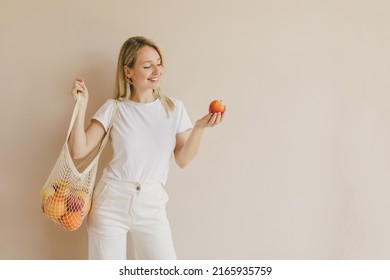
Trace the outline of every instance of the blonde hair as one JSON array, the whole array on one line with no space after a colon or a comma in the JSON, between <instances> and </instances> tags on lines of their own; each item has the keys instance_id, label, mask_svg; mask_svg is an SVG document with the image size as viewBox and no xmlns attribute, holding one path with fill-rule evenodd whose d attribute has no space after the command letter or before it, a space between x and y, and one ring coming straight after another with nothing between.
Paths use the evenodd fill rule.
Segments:
<instances>
[{"instance_id":1,"label":"blonde hair","mask_svg":"<svg viewBox=\"0 0 390 280\"><path fill-rule=\"evenodd\" d=\"M134 36L125 41L121 48L118 59L116 78L114 90L114 99L123 100L130 99L132 94L133 86L126 78L124 71L124 65L131 69L134 68L138 54L141 48L145 46L149 46L153 48L157 51L160 56L161 60L161 64L164 68L164 62L161 51L156 44L152 41L142 36ZM160 88L154 90L156 98L160 99L169 117L169 112L174 110L175 106L172 100L166 96L162 95Z\"/></svg>"}]
</instances>

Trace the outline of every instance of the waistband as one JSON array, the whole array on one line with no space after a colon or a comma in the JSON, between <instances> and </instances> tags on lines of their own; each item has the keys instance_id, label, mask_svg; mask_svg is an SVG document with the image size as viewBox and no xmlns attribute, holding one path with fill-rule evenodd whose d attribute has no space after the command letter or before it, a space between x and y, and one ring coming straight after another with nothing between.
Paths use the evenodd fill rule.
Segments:
<instances>
[{"instance_id":1,"label":"waistband","mask_svg":"<svg viewBox=\"0 0 390 280\"><path fill-rule=\"evenodd\" d=\"M106 183L108 184L112 184L119 187L128 189L138 191L142 190L143 192L148 190L152 191L158 188L162 188L164 187L162 183L158 182L154 183L150 183L148 182L142 183L124 180L108 177L102 177L101 180Z\"/></svg>"}]
</instances>

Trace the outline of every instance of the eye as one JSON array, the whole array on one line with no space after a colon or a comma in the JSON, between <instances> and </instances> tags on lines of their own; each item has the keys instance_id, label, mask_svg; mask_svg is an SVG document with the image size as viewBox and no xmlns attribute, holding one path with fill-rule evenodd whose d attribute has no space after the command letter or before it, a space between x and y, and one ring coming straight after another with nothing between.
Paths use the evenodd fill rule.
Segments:
<instances>
[{"instance_id":1,"label":"eye","mask_svg":"<svg viewBox=\"0 0 390 280\"><path fill-rule=\"evenodd\" d=\"M146 65L148 66L143 66L144 69L148 69L151 68L151 65Z\"/></svg>"}]
</instances>

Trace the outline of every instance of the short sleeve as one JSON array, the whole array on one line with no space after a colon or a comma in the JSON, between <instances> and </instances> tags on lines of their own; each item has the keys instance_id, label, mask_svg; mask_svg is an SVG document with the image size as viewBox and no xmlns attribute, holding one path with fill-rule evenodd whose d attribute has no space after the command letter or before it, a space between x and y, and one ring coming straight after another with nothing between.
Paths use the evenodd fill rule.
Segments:
<instances>
[{"instance_id":1,"label":"short sleeve","mask_svg":"<svg viewBox=\"0 0 390 280\"><path fill-rule=\"evenodd\" d=\"M111 99L108 99L97 111L90 120L94 119L98 121L103 125L106 132L107 132L111 119L112 115L113 107L114 109L115 100Z\"/></svg>"},{"instance_id":2,"label":"short sleeve","mask_svg":"<svg viewBox=\"0 0 390 280\"><path fill-rule=\"evenodd\" d=\"M178 120L178 124L177 128L176 133L180 133L193 128L193 126L188 114L182 102L180 102L180 101L176 103L176 107Z\"/></svg>"}]
</instances>

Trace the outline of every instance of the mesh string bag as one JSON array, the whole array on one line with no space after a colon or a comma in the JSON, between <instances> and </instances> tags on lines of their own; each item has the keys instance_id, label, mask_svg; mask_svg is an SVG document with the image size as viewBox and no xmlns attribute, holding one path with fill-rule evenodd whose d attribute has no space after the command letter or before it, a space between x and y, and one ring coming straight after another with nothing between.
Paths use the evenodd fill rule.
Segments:
<instances>
[{"instance_id":1,"label":"mesh string bag","mask_svg":"<svg viewBox=\"0 0 390 280\"><path fill-rule=\"evenodd\" d=\"M68 231L73 231L77 229L81 226L84 219L91 209L92 196L94 188L98 164L100 156L108 140L112 126L113 120L117 110L117 101L113 110L109 127L103 138L96 148L83 158L79 160L73 160L69 154L68 140L80 107L80 102L78 98L75 106L65 142L60 152L60 154L46 182L40 191L41 199L41 207L46 216L62 228Z\"/></svg>"}]
</instances>

